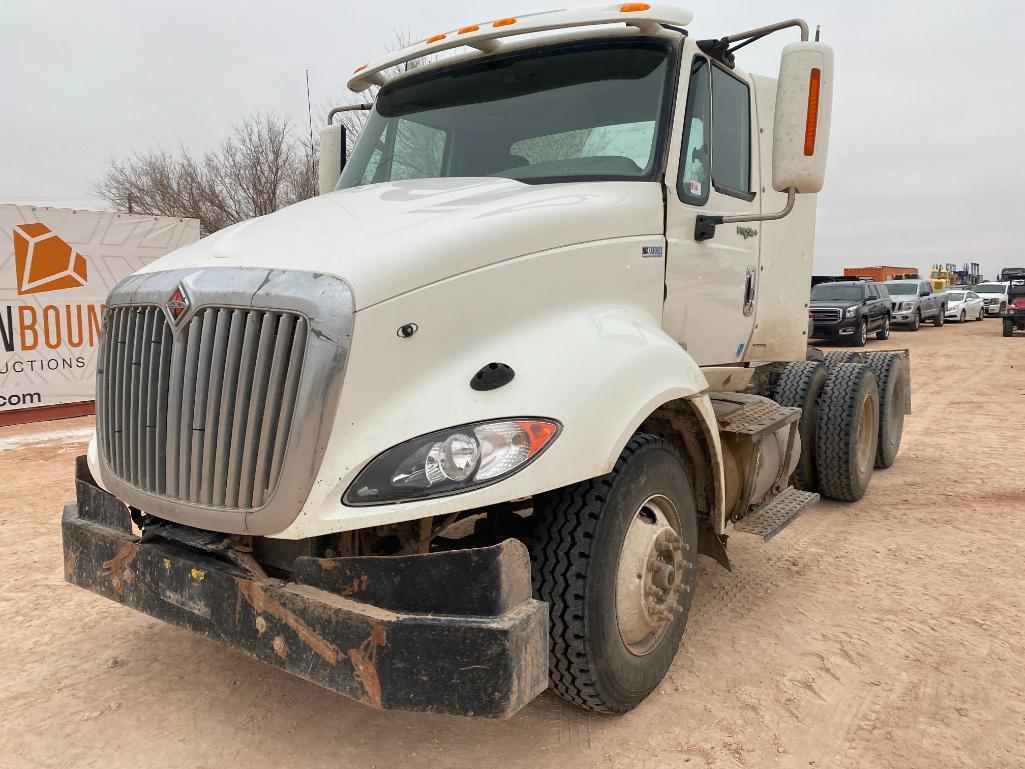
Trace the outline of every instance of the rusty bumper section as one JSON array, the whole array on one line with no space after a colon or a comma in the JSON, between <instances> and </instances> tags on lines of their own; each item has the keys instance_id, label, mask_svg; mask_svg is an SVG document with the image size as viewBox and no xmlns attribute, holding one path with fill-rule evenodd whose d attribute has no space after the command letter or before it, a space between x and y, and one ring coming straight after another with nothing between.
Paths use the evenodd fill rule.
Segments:
<instances>
[{"instance_id":1,"label":"rusty bumper section","mask_svg":"<svg viewBox=\"0 0 1025 769\"><path fill-rule=\"evenodd\" d=\"M65 506L62 521L66 580L147 614L216 641L297 676L377 708L506 718L520 709L547 686L547 604L531 599L528 555L522 543L512 540L487 548L391 558L298 558L292 581L254 577L240 566L194 548L159 539L143 541L132 532L129 510L119 500L95 486L81 457L76 478L78 502Z\"/></svg>"}]
</instances>

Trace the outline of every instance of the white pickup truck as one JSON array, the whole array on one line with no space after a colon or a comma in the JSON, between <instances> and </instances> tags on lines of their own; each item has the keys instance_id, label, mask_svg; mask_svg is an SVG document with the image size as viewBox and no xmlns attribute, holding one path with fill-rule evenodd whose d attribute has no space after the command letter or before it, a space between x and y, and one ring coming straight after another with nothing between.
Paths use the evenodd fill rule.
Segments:
<instances>
[{"instance_id":1,"label":"white pickup truck","mask_svg":"<svg viewBox=\"0 0 1025 769\"><path fill-rule=\"evenodd\" d=\"M515 712L548 686L583 708L621 714L638 704L661 682L680 644L694 592L699 551L727 565L726 537L744 533L768 540L820 497L858 500L876 469L894 461L908 404L906 356L886 352L822 362L805 361L816 198L825 174L834 56L798 19L711 40L690 35L690 11L631 2L469 23L358 67L348 84L355 93L381 86L350 157L339 125L328 126L321 139L322 195L279 212L234 226L156 261L115 287L107 303L97 381L97 438L77 465L78 497L63 516L65 576L74 583L378 708L503 717ZM734 62L737 49L782 29L801 39L782 48L778 79L745 73ZM401 66L443 52L450 54L421 67Z\"/></svg>"}]
</instances>

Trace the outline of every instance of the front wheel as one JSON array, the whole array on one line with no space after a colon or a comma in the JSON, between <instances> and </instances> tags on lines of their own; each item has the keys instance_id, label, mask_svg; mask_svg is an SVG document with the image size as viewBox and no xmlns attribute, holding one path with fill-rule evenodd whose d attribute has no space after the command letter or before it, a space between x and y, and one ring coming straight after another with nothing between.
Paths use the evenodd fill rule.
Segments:
<instances>
[{"instance_id":1,"label":"front wheel","mask_svg":"<svg viewBox=\"0 0 1025 769\"><path fill-rule=\"evenodd\" d=\"M683 463L673 446L661 438L639 433L632 438L609 474L538 496L535 505L535 542L530 553L535 594L550 605L550 685L560 696L586 709L608 713L623 713L633 708L659 685L672 663L685 628L697 572L697 525L695 500Z\"/></svg>"},{"instance_id":2,"label":"front wheel","mask_svg":"<svg viewBox=\"0 0 1025 769\"><path fill-rule=\"evenodd\" d=\"M1014 328L1013 321L1009 318L1003 318L1003 337L1009 337L1013 336Z\"/></svg>"},{"instance_id":3,"label":"front wheel","mask_svg":"<svg viewBox=\"0 0 1025 769\"><path fill-rule=\"evenodd\" d=\"M978 314L976 318L976 321L983 321L984 317L984 313L985 311L983 307L980 307L979 310Z\"/></svg>"},{"instance_id":4,"label":"front wheel","mask_svg":"<svg viewBox=\"0 0 1025 769\"><path fill-rule=\"evenodd\" d=\"M917 331L920 329L922 321L921 310L916 310L911 323L910 328L911 331Z\"/></svg>"},{"instance_id":5,"label":"front wheel","mask_svg":"<svg viewBox=\"0 0 1025 769\"><path fill-rule=\"evenodd\" d=\"M876 333L877 340L882 341L888 340L890 333L890 318L888 314L884 319L883 324Z\"/></svg>"},{"instance_id":6,"label":"front wheel","mask_svg":"<svg viewBox=\"0 0 1025 769\"><path fill-rule=\"evenodd\" d=\"M945 307L941 307L936 314L933 319L933 325L936 327L943 327L945 320Z\"/></svg>"},{"instance_id":7,"label":"front wheel","mask_svg":"<svg viewBox=\"0 0 1025 769\"><path fill-rule=\"evenodd\" d=\"M863 319L859 324L852 340L853 347L864 347L867 342L867 321Z\"/></svg>"}]
</instances>

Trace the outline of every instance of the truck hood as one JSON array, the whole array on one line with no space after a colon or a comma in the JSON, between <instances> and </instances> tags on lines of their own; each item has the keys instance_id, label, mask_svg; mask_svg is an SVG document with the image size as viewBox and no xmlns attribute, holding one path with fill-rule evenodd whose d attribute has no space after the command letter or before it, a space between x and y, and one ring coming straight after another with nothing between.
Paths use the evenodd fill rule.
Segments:
<instances>
[{"instance_id":1,"label":"truck hood","mask_svg":"<svg viewBox=\"0 0 1025 769\"><path fill-rule=\"evenodd\" d=\"M447 178L391 182L337 191L225 229L151 263L140 272L223 266L282 268L333 274L346 280L352 288L357 310L440 280L520 256L585 242L663 233L662 187L656 182L581 182L533 185L503 178Z\"/></svg>"}]
</instances>

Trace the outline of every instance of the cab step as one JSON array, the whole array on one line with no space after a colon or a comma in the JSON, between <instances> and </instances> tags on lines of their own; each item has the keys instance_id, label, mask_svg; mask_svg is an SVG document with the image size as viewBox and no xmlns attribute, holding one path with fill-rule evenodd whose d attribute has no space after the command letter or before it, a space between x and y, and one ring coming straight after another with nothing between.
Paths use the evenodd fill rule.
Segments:
<instances>
[{"instance_id":1,"label":"cab step","mask_svg":"<svg viewBox=\"0 0 1025 769\"><path fill-rule=\"evenodd\" d=\"M820 497L817 493L802 491L790 486L762 506L735 523L735 531L760 536L766 542L773 538L807 509L819 501Z\"/></svg>"}]
</instances>

